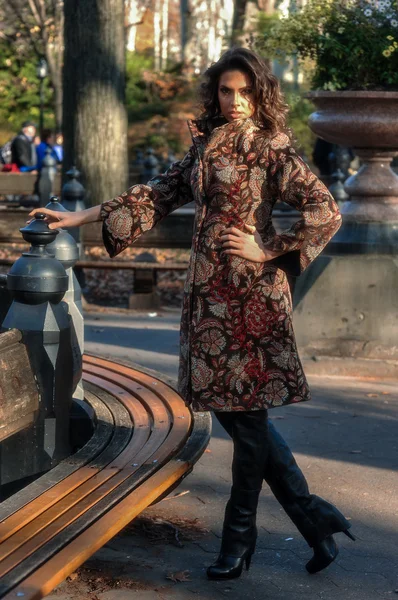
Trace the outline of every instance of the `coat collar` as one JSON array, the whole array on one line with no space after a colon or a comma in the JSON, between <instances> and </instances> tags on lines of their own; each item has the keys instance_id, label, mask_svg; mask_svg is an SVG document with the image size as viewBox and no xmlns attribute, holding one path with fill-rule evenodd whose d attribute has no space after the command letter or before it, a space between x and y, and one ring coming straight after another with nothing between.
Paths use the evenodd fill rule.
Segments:
<instances>
[{"instance_id":1,"label":"coat collar","mask_svg":"<svg viewBox=\"0 0 398 600\"><path fill-rule=\"evenodd\" d=\"M193 143L198 153L200 158L203 156L204 149L214 129L223 125L228 124L227 120L223 117L217 117L213 119L189 119L187 122L189 128Z\"/></svg>"},{"instance_id":2,"label":"coat collar","mask_svg":"<svg viewBox=\"0 0 398 600\"><path fill-rule=\"evenodd\" d=\"M219 130L232 129L243 132L251 130L258 130L259 127L252 118L248 118L229 122L223 117L219 117L212 119L206 119L187 120L188 126L190 131L193 143L198 153L200 159L203 157L204 150L214 130Z\"/></svg>"}]
</instances>

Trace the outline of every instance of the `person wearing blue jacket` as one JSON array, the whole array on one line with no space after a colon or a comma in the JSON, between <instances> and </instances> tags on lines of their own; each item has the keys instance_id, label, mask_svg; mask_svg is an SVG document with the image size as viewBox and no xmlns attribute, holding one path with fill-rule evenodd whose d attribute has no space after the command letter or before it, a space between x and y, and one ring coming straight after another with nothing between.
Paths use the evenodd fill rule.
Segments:
<instances>
[{"instance_id":1,"label":"person wearing blue jacket","mask_svg":"<svg viewBox=\"0 0 398 600\"><path fill-rule=\"evenodd\" d=\"M51 155L56 161L58 163L60 162L57 154L54 148L55 138L53 131L50 129L44 129L42 135L41 142L36 146L37 160L37 168L39 172L43 166L43 161L46 155L48 147L51 151Z\"/></svg>"}]
</instances>

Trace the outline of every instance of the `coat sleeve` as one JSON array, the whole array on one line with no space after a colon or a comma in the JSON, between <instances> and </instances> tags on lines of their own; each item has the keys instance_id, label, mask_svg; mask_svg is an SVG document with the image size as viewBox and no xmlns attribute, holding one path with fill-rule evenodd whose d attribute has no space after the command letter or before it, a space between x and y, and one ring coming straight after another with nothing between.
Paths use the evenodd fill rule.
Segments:
<instances>
[{"instance_id":1,"label":"coat sleeve","mask_svg":"<svg viewBox=\"0 0 398 600\"><path fill-rule=\"evenodd\" d=\"M193 146L183 159L172 164L165 173L154 177L146 185L136 185L130 188L125 192L111 200L102 203L100 215L103 222L103 241L108 254L112 257L116 256L145 232L153 228L160 220L179 207L192 201L193 197L190 182L190 175L194 160L194 149Z\"/></svg>"},{"instance_id":2,"label":"coat sleeve","mask_svg":"<svg viewBox=\"0 0 398 600\"><path fill-rule=\"evenodd\" d=\"M268 146L269 190L275 200L279 199L301 212L302 217L287 230L274 236L271 240L266 243L266 248L284 253L272 262L291 275L296 276L300 275L324 248L329 241L338 230L341 224L341 216L338 206L324 184L315 176L305 162L299 157L291 146L289 137L281 133L271 139Z\"/></svg>"}]
</instances>

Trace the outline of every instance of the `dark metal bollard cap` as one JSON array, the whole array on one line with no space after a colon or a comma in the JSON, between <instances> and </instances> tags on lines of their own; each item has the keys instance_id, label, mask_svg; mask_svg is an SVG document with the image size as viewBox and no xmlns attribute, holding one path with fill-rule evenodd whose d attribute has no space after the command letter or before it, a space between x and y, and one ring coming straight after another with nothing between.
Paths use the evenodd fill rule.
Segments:
<instances>
[{"instance_id":1,"label":"dark metal bollard cap","mask_svg":"<svg viewBox=\"0 0 398 600\"><path fill-rule=\"evenodd\" d=\"M59 198L58 196L52 196L49 201L45 208L56 211L61 212L68 212L68 210L60 203Z\"/></svg>"},{"instance_id":2,"label":"dark metal bollard cap","mask_svg":"<svg viewBox=\"0 0 398 600\"><path fill-rule=\"evenodd\" d=\"M50 230L44 220L45 214L39 213L33 221L26 227L20 230L25 240L29 242L32 246L29 252L23 253L21 257L15 262L7 276L7 286L13 298L19 302L34 305L48 301L55 304L60 302L68 288L68 277L62 264L46 251L46 246L54 240L59 233L55 230Z\"/></svg>"},{"instance_id":3,"label":"dark metal bollard cap","mask_svg":"<svg viewBox=\"0 0 398 600\"><path fill-rule=\"evenodd\" d=\"M60 229L58 235L54 241L47 245L46 251L56 256L54 257L61 262L65 269L73 267L79 258L79 249L74 238L64 229ZM52 196L46 207L48 209L61 212L69 212L59 201L59 198L56 196Z\"/></svg>"},{"instance_id":4,"label":"dark metal bollard cap","mask_svg":"<svg viewBox=\"0 0 398 600\"><path fill-rule=\"evenodd\" d=\"M33 245L46 245L54 240L58 234L58 230L50 230L45 220L45 214L41 213L37 213L34 220L32 220L26 227L19 229L24 239L29 243Z\"/></svg>"},{"instance_id":5,"label":"dark metal bollard cap","mask_svg":"<svg viewBox=\"0 0 398 600\"><path fill-rule=\"evenodd\" d=\"M85 196L85 190L82 184L78 180L80 176L80 173L74 165L66 174L69 179L64 185L62 189L62 202L75 201L79 200L83 200Z\"/></svg>"},{"instance_id":6,"label":"dark metal bollard cap","mask_svg":"<svg viewBox=\"0 0 398 600\"><path fill-rule=\"evenodd\" d=\"M46 250L57 258L56 259L60 261L65 269L73 267L79 258L79 249L75 240L66 230L59 230L59 234L55 240L47 246Z\"/></svg>"}]
</instances>

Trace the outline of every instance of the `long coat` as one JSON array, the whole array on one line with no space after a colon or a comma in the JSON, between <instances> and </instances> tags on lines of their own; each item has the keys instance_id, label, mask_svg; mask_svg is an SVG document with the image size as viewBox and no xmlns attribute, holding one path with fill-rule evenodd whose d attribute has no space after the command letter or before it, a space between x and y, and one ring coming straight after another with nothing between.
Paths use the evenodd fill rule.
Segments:
<instances>
[{"instance_id":1,"label":"long coat","mask_svg":"<svg viewBox=\"0 0 398 600\"><path fill-rule=\"evenodd\" d=\"M155 177L148 184L134 186L119 196L102 204L103 236L105 247L112 258L173 210L193 200L197 203L190 260L184 291L180 338L179 392L187 403L192 405L193 409L222 411L263 409L308 400L310 392L298 354L292 324L292 304L286 272L298 276L321 251L340 226L341 218L337 205L326 188L294 151L288 137L282 133L270 136L250 119L228 122L205 134L199 129L200 122L189 121L193 144L185 157L171 166L166 173ZM270 262L261 263L222 253L221 234L226 227L234 226L245 231L244 223L255 226L268 249L285 252L280 258ZM271 220L273 207L278 198L301 212L302 218L287 231L277 235Z\"/></svg>"}]
</instances>

